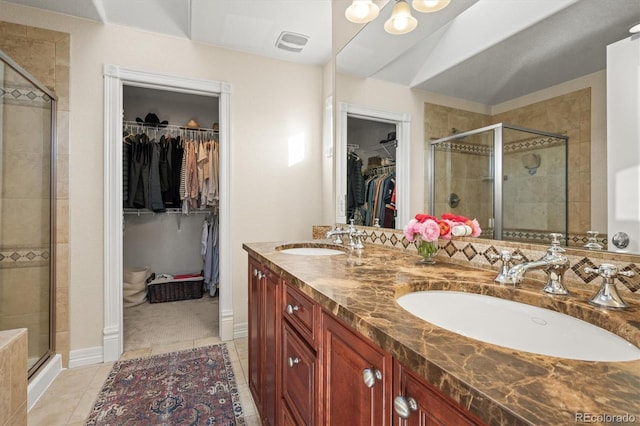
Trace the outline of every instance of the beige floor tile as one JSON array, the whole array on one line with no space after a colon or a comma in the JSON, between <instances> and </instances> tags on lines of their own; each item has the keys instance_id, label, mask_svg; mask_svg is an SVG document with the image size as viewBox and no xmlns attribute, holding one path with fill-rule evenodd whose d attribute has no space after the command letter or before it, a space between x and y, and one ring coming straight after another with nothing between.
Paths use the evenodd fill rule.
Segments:
<instances>
[{"instance_id":1,"label":"beige floor tile","mask_svg":"<svg viewBox=\"0 0 640 426\"><path fill-rule=\"evenodd\" d=\"M141 357L145 357L151 355L151 349L150 347L148 348L144 348L127 351L122 354L119 359L120 360L125 360L137 358Z\"/></svg>"},{"instance_id":2,"label":"beige floor tile","mask_svg":"<svg viewBox=\"0 0 640 426\"><path fill-rule=\"evenodd\" d=\"M196 339L194 342L194 347L200 347L213 345L218 344L222 342L221 338L219 336L216 336L212 337L208 337L200 339Z\"/></svg>"},{"instance_id":3,"label":"beige floor tile","mask_svg":"<svg viewBox=\"0 0 640 426\"><path fill-rule=\"evenodd\" d=\"M155 355L168 353L183 350L190 349L194 348L194 343L193 339L188 341L180 342L171 344L155 346L151 347L151 355Z\"/></svg>"},{"instance_id":4,"label":"beige floor tile","mask_svg":"<svg viewBox=\"0 0 640 426\"><path fill-rule=\"evenodd\" d=\"M259 417L257 415L254 415L250 416L245 416L245 419L247 426L259 426L261 425Z\"/></svg>"}]
</instances>

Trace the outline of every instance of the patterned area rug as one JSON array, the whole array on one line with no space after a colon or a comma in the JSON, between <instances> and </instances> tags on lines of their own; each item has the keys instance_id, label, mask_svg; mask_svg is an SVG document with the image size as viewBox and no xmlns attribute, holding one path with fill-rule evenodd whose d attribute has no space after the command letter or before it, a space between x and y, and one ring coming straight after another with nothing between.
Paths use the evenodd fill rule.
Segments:
<instances>
[{"instance_id":1,"label":"patterned area rug","mask_svg":"<svg viewBox=\"0 0 640 426\"><path fill-rule=\"evenodd\" d=\"M87 425L245 425L243 413L233 370L226 344L219 344L210 346L165 354L116 362L109 375L86 422Z\"/></svg>"}]
</instances>

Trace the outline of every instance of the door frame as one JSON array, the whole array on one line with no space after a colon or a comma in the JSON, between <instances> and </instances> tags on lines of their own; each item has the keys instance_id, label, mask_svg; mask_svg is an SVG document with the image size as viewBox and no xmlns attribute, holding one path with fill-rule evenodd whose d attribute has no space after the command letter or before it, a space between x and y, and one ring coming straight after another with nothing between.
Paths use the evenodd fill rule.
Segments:
<instances>
[{"instance_id":1,"label":"door frame","mask_svg":"<svg viewBox=\"0 0 640 426\"><path fill-rule=\"evenodd\" d=\"M122 287L123 265L123 249L122 162L121 135L123 120L123 86L128 85L168 91L219 97L219 183L220 187L219 218L220 267L219 302L219 336L224 341L233 340L233 316L231 250L230 230L231 225L230 202L231 187L230 170L231 161L230 150L230 105L231 87L230 83L182 77L155 73L127 68L111 64L105 64L103 68L104 82L104 249L104 317L103 340L103 362L117 361L123 351L123 300Z\"/></svg>"},{"instance_id":2,"label":"door frame","mask_svg":"<svg viewBox=\"0 0 640 426\"><path fill-rule=\"evenodd\" d=\"M347 123L348 117L360 118L374 121L396 123L396 138L398 142L396 150L396 203L398 214L396 221L396 228L401 229L410 219L410 132L411 114L384 110L352 104L341 102L338 105L336 140L335 180L336 202L336 210L335 215L336 223L346 224L347 168Z\"/></svg>"}]
</instances>

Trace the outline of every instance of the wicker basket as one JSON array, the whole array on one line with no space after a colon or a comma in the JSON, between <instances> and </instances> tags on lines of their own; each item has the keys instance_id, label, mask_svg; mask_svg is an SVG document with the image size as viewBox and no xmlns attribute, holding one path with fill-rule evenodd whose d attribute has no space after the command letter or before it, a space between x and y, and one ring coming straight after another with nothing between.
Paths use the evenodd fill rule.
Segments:
<instances>
[{"instance_id":1,"label":"wicker basket","mask_svg":"<svg viewBox=\"0 0 640 426\"><path fill-rule=\"evenodd\" d=\"M197 299L203 297L203 288L204 280L203 276L198 278L192 278L181 280L175 280L159 282L152 282L148 284L148 297L150 303L156 303L167 302L191 299Z\"/></svg>"}]
</instances>

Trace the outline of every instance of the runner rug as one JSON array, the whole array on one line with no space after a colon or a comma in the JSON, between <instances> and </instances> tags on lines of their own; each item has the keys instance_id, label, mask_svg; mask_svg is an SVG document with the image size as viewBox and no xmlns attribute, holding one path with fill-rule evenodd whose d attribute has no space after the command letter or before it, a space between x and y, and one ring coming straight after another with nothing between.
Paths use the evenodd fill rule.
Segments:
<instances>
[{"instance_id":1,"label":"runner rug","mask_svg":"<svg viewBox=\"0 0 640 426\"><path fill-rule=\"evenodd\" d=\"M243 414L232 365L225 343L215 345L148 357L119 361L115 363L105 383L87 420L85 425L245 425Z\"/></svg>"}]
</instances>

